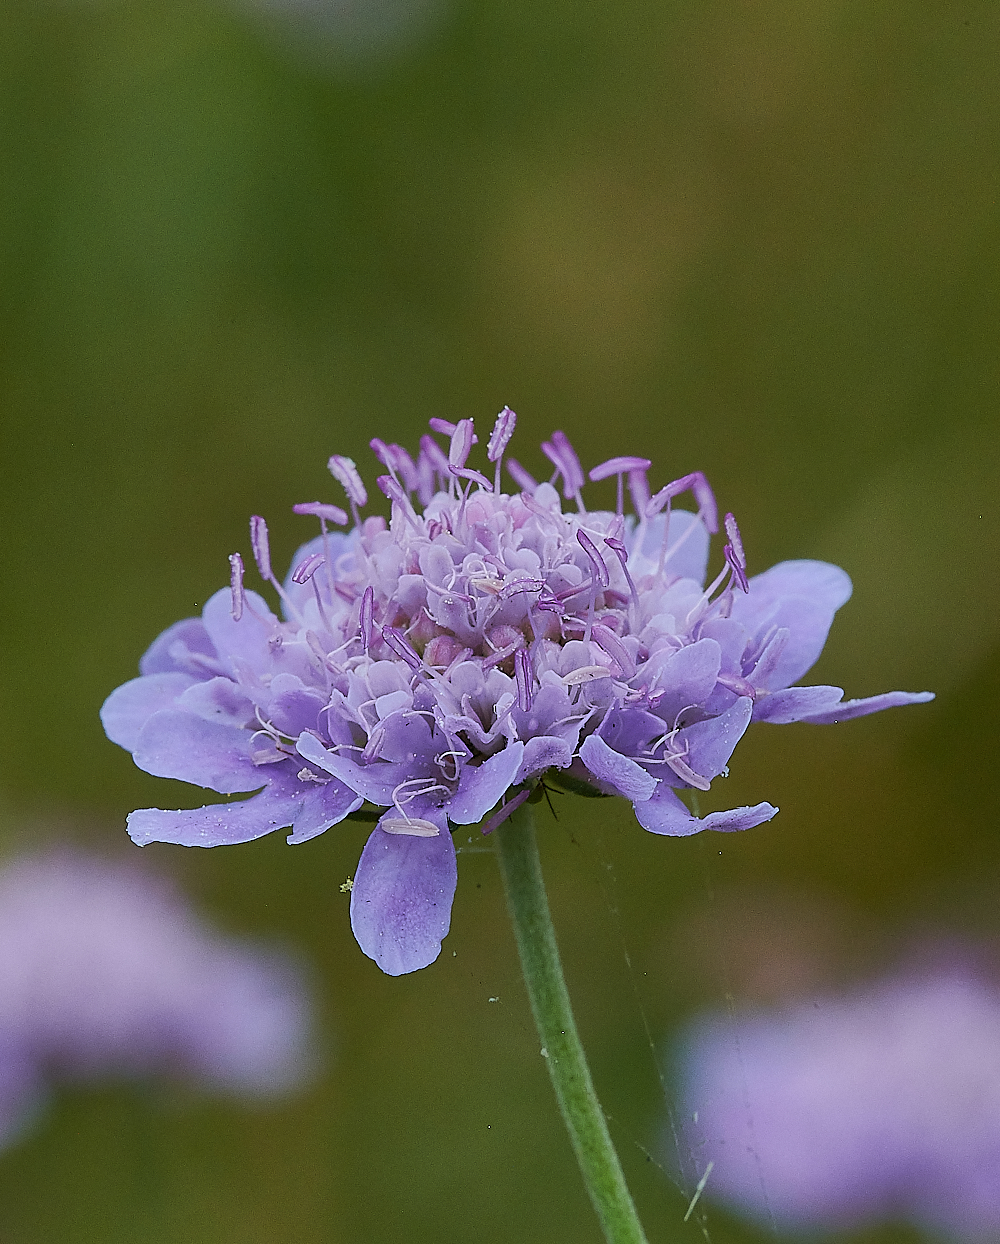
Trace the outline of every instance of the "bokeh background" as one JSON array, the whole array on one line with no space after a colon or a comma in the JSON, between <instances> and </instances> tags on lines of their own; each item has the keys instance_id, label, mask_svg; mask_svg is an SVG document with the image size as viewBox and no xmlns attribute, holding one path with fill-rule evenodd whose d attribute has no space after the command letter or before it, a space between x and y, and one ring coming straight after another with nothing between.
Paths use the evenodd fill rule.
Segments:
<instances>
[{"instance_id":1,"label":"bokeh background","mask_svg":"<svg viewBox=\"0 0 1000 1244\"><path fill-rule=\"evenodd\" d=\"M837 560L856 583L815 675L858 696L895 688L936 690L937 702L833 727L755 727L703 808L773 800L781 816L747 835L659 841L636 827L627 804L564 800L541 822L543 856L579 1023L652 1244L703 1239L663 1137L670 1035L697 1008L818 988L882 969L922 937L996 943L998 655L998 159L1000 11L987 0L869 4L856 0L592 0L484 0L210 3L35 0L0 13L3 509L2 836L8 853L54 837L125 853L124 817L134 806L194 806L199 792L145 776L103 736L96 711L155 635L227 582L227 554L248 549L248 515L267 515L276 565L313 531L293 502L339 498L324 465L332 451L354 456L372 480L371 435L414 445L428 417L491 419L505 402L520 414L516 456L542 474L539 440L562 427L589 466L617 452L652 456L654 486L699 467L740 522L753 571L799 555ZM101 1085L62 1093L36 1132L0 1156L0 1240L170 1244L523 1241L594 1244L600 1239L551 1099L489 850L466 843L451 935L434 967L398 981L383 977L352 942L342 882L353 873L366 828L350 824L294 849L275 837L211 853L147 847L229 931L281 938L313 962L327 1053L313 1088L267 1110ZM706 1201L714 1244L768 1239ZM918 1240L895 1225L841 1239Z\"/></svg>"}]
</instances>

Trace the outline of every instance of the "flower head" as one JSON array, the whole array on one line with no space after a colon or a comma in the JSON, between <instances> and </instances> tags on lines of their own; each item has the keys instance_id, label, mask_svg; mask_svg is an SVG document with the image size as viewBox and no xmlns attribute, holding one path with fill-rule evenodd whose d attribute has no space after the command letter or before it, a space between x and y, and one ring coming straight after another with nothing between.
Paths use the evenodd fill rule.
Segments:
<instances>
[{"instance_id":1,"label":"flower head","mask_svg":"<svg viewBox=\"0 0 1000 1244\"><path fill-rule=\"evenodd\" d=\"M209 929L170 886L140 870L68 852L21 857L0 869L0 1145L10 1138L50 1082L179 1072L215 1089L255 1097L283 1092L299 1080L308 1060L309 1007L301 982L289 963Z\"/></svg>"},{"instance_id":2,"label":"flower head","mask_svg":"<svg viewBox=\"0 0 1000 1244\"><path fill-rule=\"evenodd\" d=\"M511 458L506 466L519 491L500 492L501 466L517 417L505 407L485 448L493 479L468 464L477 439L472 421L430 420L448 447L425 435L416 460L399 445L371 441L386 472L376 482L391 504L391 518L360 517L369 495L355 462L337 454L328 463L355 516L350 534L327 529L347 522L345 511L318 501L294 507L320 518L322 534L300 549L284 585L272 573L265 520L251 520L251 543L258 571L282 599L282 618L243 584L243 559L231 557L231 584L208 601L201 618L180 621L161 635L140 662L141 677L115 690L101 710L105 729L146 771L230 794L259 791L248 800L187 811L139 810L128 818L132 839L207 846L245 841L290 825L290 842L302 842L370 805L384 810L363 852L351 895L352 926L362 949L393 975L432 963L448 930L457 870L449 826L477 824L509 794L505 807L544 776L630 798L643 827L666 835L749 828L776 814L769 802L694 818L675 791L708 790L751 720L829 722L932 697L899 692L845 703L840 688L792 686L817 659L835 611L851 594L847 575L824 562L788 561L751 580L736 519L726 514L724 568L704 587L710 534L719 530L715 498L700 471L649 492L647 458L617 456L591 470L591 480L618 477L616 511L588 511L582 494L587 478L570 441L558 431L542 447L555 472L541 484ZM673 510L673 499L689 491L698 511ZM625 478L635 515L624 515ZM564 513L557 485L576 508Z\"/></svg>"},{"instance_id":3,"label":"flower head","mask_svg":"<svg viewBox=\"0 0 1000 1244\"><path fill-rule=\"evenodd\" d=\"M964 967L952 967L883 981L850 996L815 999L779 1012L709 1017L689 1030L680 1064L686 1137L696 1161L695 1179L711 1165L705 1193L790 1231L861 1225L889 1218L905 1218L954 1240L985 1242L1000 1236L1000 992Z\"/></svg>"}]
</instances>

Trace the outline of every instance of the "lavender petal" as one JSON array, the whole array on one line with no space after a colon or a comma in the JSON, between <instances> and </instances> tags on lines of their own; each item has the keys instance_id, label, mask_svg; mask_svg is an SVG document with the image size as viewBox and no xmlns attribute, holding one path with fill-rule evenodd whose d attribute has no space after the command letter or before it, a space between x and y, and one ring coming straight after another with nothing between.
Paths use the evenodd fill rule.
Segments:
<instances>
[{"instance_id":1,"label":"lavender petal","mask_svg":"<svg viewBox=\"0 0 1000 1244\"><path fill-rule=\"evenodd\" d=\"M462 767L458 790L449 803L447 811L451 821L461 825L476 824L496 804L504 793L513 783L521 764L524 752L524 744L519 741L509 742L504 750L475 767L468 765Z\"/></svg>"},{"instance_id":2,"label":"lavender petal","mask_svg":"<svg viewBox=\"0 0 1000 1244\"><path fill-rule=\"evenodd\" d=\"M633 760L610 748L604 740L596 735L589 735L579 750L582 761L597 780L613 786L619 793L633 801L643 802L651 798L659 781Z\"/></svg>"},{"instance_id":3,"label":"lavender petal","mask_svg":"<svg viewBox=\"0 0 1000 1244\"><path fill-rule=\"evenodd\" d=\"M766 802L709 814L702 818L694 817L664 781L649 800L634 804L635 814L640 824L651 833L668 836L689 836L707 829L724 832L734 832L751 828L770 820L779 810Z\"/></svg>"},{"instance_id":4,"label":"lavender petal","mask_svg":"<svg viewBox=\"0 0 1000 1244\"><path fill-rule=\"evenodd\" d=\"M454 846L443 811L429 808L421 811L421 817L438 825L441 832L432 838L387 833L378 825L365 844L351 890L351 925L360 948L389 976L399 976L427 966L439 956L442 941L449 931L452 904L457 881L457 866Z\"/></svg>"},{"instance_id":5,"label":"lavender petal","mask_svg":"<svg viewBox=\"0 0 1000 1244\"><path fill-rule=\"evenodd\" d=\"M540 735L529 739L525 742L523 756L513 784L517 785L551 768L567 768L572 762L572 747L563 739L553 735Z\"/></svg>"},{"instance_id":6,"label":"lavender petal","mask_svg":"<svg viewBox=\"0 0 1000 1244\"><path fill-rule=\"evenodd\" d=\"M755 683L763 690L772 691L785 688L799 681L817 660L824 645L835 613L850 597L852 589L849 576L837 566L819 561L798 560L783 562L750 579L748 595L738 594L733 603L731 616L753 635L761 636L773 627L788 627L789 637L778 660L762 683Z\"/></svg>"},{"instance_id":7,"label":"lavender petal","mask_svg":"<svg viewBox=\"0 0 1000 1244\"><path fill-rule=\"evenodd\" d=\"M730 708L717 717L696 723L680 731L676 739L686 746L685 762L694 772L709 780L719 775L726 766L737 744L750 722L753 702L749 697L739 697Z\"/></svg>"},{"instance_id":8,"label":"lavender petal","mask_svg":"<svg viewBox=\"0 0 1000 1244\"><path fill-rule=\"evenodd\" d=\"M929 702L935 698L934 692L911 693L896 691L862 699L848 700L835 707L812 713L798 719L813 724L834 724L857 717L865 716L889 708Z\"/></svg>"},{"instance_id":9,"label":"lavender petal","mask_svg":"<svg viewBox=\"0 0 1000 1244\"><path fill-rule=\"evenodd\" d=\"M134 749L142 727L154 713L172 706L178 697L196 681L191 674L176 672L164 672L134 679L117 688L105 701L100 711L101 722L109 739L130 752Z\"/></svg>"},{"instance_id":10,"label":"lavender petal","mask_svg":"<svg viewBox=\"0 0 1000 1244\"><path fill-rule=\"evenodd\" d=\"M250 733L241 729L208 721L189 713L166 709L156 713L142 726L132 755L138 767L155 776L171 778L229 794L258 789L268 781L268 775L255 768L250 761Z\"/></svg>"},{"instance_id":11,"label":"lavender petal","mask_svg":"<svg viewBox=\"0 0 1000 1244\"><path fill-rule=\"evenodd\" d=\"M201 619L189 618L176 622L159 635L140 660L139 664L140 674L145 675L172 672L181 672L204 678L206 662L211 666L217 662L217 653Z\"/></svg>"}]
</instances>

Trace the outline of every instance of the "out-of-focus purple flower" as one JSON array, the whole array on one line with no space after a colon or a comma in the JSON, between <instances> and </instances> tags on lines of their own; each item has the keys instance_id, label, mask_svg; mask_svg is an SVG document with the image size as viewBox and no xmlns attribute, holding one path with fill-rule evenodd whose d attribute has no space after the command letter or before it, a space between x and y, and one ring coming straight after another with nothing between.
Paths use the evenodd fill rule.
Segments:
<instances>
[{"instance_id":1,"label":"out-of-focus purple flower","mask_svg":"<svg viewBox=\"0 0 1000 1244\"><path fill-rule=\"evenodd\" d=\"M542 448L555 468L551 481L540 483L510 463L521 492L499 492L501 463L517 417L505 407L486 446L494 482L466 463L477 440L471 420L431 420L432 430L451 439L447 450L425 435L416 461L399 445L371 442L387 473L377 483L391 503L391 519L357 517L368 493L353 461L335 454L329 464L356 516L350 535L326 529L347 515L317 502L295 508L319 515L323 533L298 551L284 586L273 576L264 519L251 520L252 551L261 574L283 598L284 621L243 584L242 560L233 555L231 585L208 600L201 618L180 621L161 635L139 663L142 676L113 692L101 711L106 731L144 770L230 794L260 792L248 800L185 811L139 810L128 818L132 839L207 846L245 841L290 825L290 842L303 842L370 804L385 810L362 855L351 899L352 927L363 950L394 976L432 963L448 930L457 872L449 828L481 822L504 797L548 778L630 798L642 826L661 835L750 828L777 811L769 802L693 817L675 791L710 789L751 720L831 722L933 697L902 692L845 702L838 687L793 687L820 655L834 612L850 596L850 581L838 567L811 561L785 562L748 581L743 543L734 517L726 514L724 565L705 587L710 534L719 529L715 499L703 474L694 471L649 496L648 459L620 455L591 470L593 480L618 476L617 511L587 511L582 492L587 477L567 436L557 431ZM673 499L690 490L699 510L671 511ZM623 514L625 474L637 515ZM563 513L558 484L577 510Z\"/></svg>"},{"instance_id":2,"label":"out-of-focus purple flower","mask_svg":"<svg viewBox=\"0 0 1000 1244\"><path fill-rule=\"evenodd\" d=\"M947 1238L985 1243L1000 1238L1000 992L967 971L951 969L917 977L887 980L852 996L823 998L777 1013L708 1017L688 1031L680 1061L684 1148L693 1162L695 1181L710 1168L704 1191L737 1209L788 1230L853 1226L885 1219L905 1219Z\"/></svg>"},{"instance_id":3,"label":"out-of-focus purple flower","mask_svg":"<svg viewBox=\"0 0 1000 1244\"><path fill-rule=\"evenodd\" d=\"M252 945L219 935L200 920L170 886L134 867L114 865L72 852L19 858L0 869L0 1145L14 1134L25 1112L52 1081L179 1073L213 1089L256 1098L276 1094L293 1087L309 1067L309 1008L303 984L289 963Z\"/></svg>"}]
</instances>

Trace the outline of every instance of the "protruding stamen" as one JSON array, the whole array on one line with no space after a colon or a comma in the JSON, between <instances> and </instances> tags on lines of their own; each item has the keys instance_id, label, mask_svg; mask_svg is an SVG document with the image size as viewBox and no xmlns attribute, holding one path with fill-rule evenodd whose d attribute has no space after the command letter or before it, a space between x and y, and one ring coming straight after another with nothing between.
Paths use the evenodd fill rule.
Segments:
<instances>
[{"instance_id":1,"label":"protruding stamen","mask_svg":"<svg viewBox=\"0 0 1000 1244\"><path fill-rule=\"evenodd\" d=\"M650 498L650 491L645 469L637 469L629 472L628 476L630 493L636 516L641 520L645 514Z\"/></svg>"},{"instance_id":2,"label":"protruding stamen","mask_svg":"<svg viewBox=\"0 0 1000 1244\"><path fill-rule=\"evenodd\" d=\"M404 517L417 532L422 534L420 526L406 492L401 484L391 475L378 476L376 481L379 488L388 499L399 506Z\"/></svg>"},{"instance_id":3,"label":"protruding stamen","mask_svg":"<svg viewBox=\"0 0 1000 1244\"><path fill-rule=\"evenodd\" d=\"M593 566L596 579L602 588L610 586L610 579L607 566L590 537L582 529L577 531L577 539Z\"/></svg>"},{"instance_id":4,"label":"protruding stamen","mask_svg":"<svg viewBox=\"0 0 1000 1244\"><path fill-rule=\"evenodd\" d=\"M718 521L717 508L713 492L703 472L696 471L668 484L652 497L646 509L646 517L652 517L659 513L672 498L690 489L699 508L699 514L707 530L714 535L718 530Z\"/></svg>"},{"instance_id":5,"label":"protruding stamen","mask_svg":"<svg viewBox=\"0 0 1000 1244\"><path fill-rule=\"evenodd\" d=\"M436 417L431 417L428 422L432 430L440 434L450 436L454 434L457 425L443 419Z\"/></svg>"},{"instance_id":6,"label":"protruding stamen","mask_svg":"<svg viewBox=\"0 0 1000 1244\"><path fill-rule=\"evenodd\" d=\"M526 713L530 711L531 703L530 666L528 653L525 648L520 648L514 653L515 675L518 706L521 711Z\"/></svg>"},{"instance_id":7,"label":"protruding stamen","mask_svg":"<svg viewBox=\"0 0 1000 1244\"><path fill-rule=\"evenodd\" d=\"M384 641L389 648L412 669L417 670L421 669L421 658L406 638L405 634L399 628L386 626L382 628L381 634Z\"/></svg>"},{"instance_id":8,"label":"protruding stamen","mask_svg":"<svg viewBox=\"0 0 1000 1244\"><path fill-rule=\"evenodd\" d=\"M253 554L260 576L267 581L271 581L274 577L270 563L268 531L266 521L260 516L252 516L250 520L250 535Z\"/></svg>"},{"instance_id":9,"label":"protruding stamen","mask_svg":"<svg viewBox=\"0 0 1000 1244\"><path fill-rule=\"evenodd\" d=\"M335 505L318 502L309 502L292 505L293 513L300 515L310 515L340 525L346 525L349 516L346 511Z\"/></svg>"},{"instance_id":10,"label":"protruding stamen","mask_svg":"<svg viewBox=\"0 0 1000 1244\"><path fill-rule=\"evenodd\" d=\"M234 621L239 622L242 616L244 605L244 590L243 585L244 567L241 555L237 552L229 556L231 569L231 588L232 596L231 615Z\"/></svg>"},{"instance_id":11,"label":"protruding stamen","mask_svg":"<svg viewBox=\"0 0 1000 1244\"><path fill-rule=\"evenodd\" d=\"M620 475L635 470L646 470L652 465L651 460L632 456L621 456L612 458L590 470L589 475L591 481L597 482L616 474Z\"/></svg>"},{"instance_id":12,"label":"protruding stamen","mask_svg":"<svg viewBox=\"0 0 1000 1244\"><path fill-rule=\"evenodd\" d=\"M724 525L729 541L724 548L724 554L727 564L731 567L734 577L745 594L749 590L746 572L746 558L739 529L732 512L725 514Z\"/></svg>"},{"instance_id":13,"label":"protruding stamen","mask_svg":"<svg viewBox=\"0 0 1000 1244\"><path fill-rule=\"evenodd\" d=\"M589 474L591 481L597 482L617 474L617 513L621 514L623 510L623 478L626 473L631 477L635 473L644 473L652 465L651 460L633 456L618 456L606 461L591 470Z\"/></svg>"},{"instance_id":14,"label":"protruding stamen","mask_svg":"<svg viewBox=\"0 0 1000 1244\"><path fill-rule=\"evenodd\" d=\"M620 563L630 590L632 603L635 609L635 619L637 623L640 610L638 592L627 566L628 554L626 547L622 541L611 537L605 537L605 544L614 551Z\"/></svg>"},{"instance_id":15,"label":"protruding stamen","mask_svg":"<svg viewBox=\"0 0 1000 1244\"><path fill-rule=\"evenodd\" d=\"M464 468L473 444L476 440L473 421L469 419L462 419L456 426L451 438L448 456L450 468Z\"/></svg>"},{"instance_id":16,"label":"protruding stamen","mask_svg":"<svg viewBox=\"0 0 1000 1244\"><path fill-rule=\"evenodd\" d=\"M450 466L449 471L453 476L471 481L476 483L487 492L494 492L493 484L481 473L471 468L460 467L456 466Z\"/></svg>"},{"instance_id":17,"label":"protruding stamen","mask_svg":"<svg viewBox=\"0 0 1000 1244\"><path fill-rule=\"evenodd\" d=\"M363 647L365 652L369 651L373 636L374 591L372 587L368 585L363 595L360 610L360 630Z\"/></svg>"},{"instance_id":18,"label":"protruding stamen","mask_svg":"<svg viewBox=\"0 0 1000 1244\"><path fill-rule=\"evenodd\" d=\"M538 482L515 458L507 457L506 466L508 472L520 489L532 495L538 486Z\"/></svg>"},{"instance_id":19,"label":"protruding stamen","mask_svg":"<svg viewBox=\"0 0 1000 1244\"><path fill-rule=\"evenodd\" d=\"M531 790L526 788L515 795L504 804L490 819L480 832L485 836L491 833L507 820L512 814L531 794Z\"/></svg>"},{"instance_id":20,"label":"protruding stamen","mask_svg":"<svg viewBox=\"0 0 1000 1244\"><path fill-rule=\"evenodd\" d=\"M569 440L562 431L557 431L552 434L551 441L541 444L542 450L556 468L556 475L563 475L563 494L566 499L575 498L581 512L585 512L580 491L585 482L585 476L578 457Z\"/></svg>"},{"instance_id":21,"label":"protruding stamen","mask_svg":"<svg viewBox=\"0 0 1000 1244\"><path fill-rule=\"evenodd\" d=\"M351 506L355 527L360 527L360 521L358 513L358 507L367 504L367 491L353 460L343 455L332 455L328 462L328 470L344 489L348 497Z\"/></svg>"},{"instance_id":22,"label":"protruding stamen","mask_svg":"<svg viewBox=\"0 0 1000 1244\"><path fill-rule=\"evenodd\" d=\"M433 470L439 476L442 483L449 479L449 462L448 457L434 439L425 434L420 439L421 452L429 462Z\"/></svg>"},{"instance_id":23,"label":"protruding stamen","mask_svg":"<svg viewBox=\"0 0 1000 1244\"><path fill-rule=\"evenodd\" d=\"M315 552L306 557L296 568L292 575L292 582L298 584L305 584L326 561L322 554Z\"/></svg>"},{"instance_id":24,"label":"protruding stamen","mask_svg":"<svg viewBox=\"0 0 1000 1244\"><path fill-rule=\"evenodd\" d=\"M625 679L630 679L635 675L636 669L633 658L618 636L606 626L596 622L592 628L592 638L618 665Z\"/></svg>"},{"instance_id":25,"label":"protruding stamen","mask_svg":"<svg viewBox=\"0 0 1000 1244\"><path fill-rule=\"evenodd\" d=\"M514 411L505 406L498 415L488 443L487 452L487 457L490 462L497 462L502 456L514 433L517 417Z\"/></svg>"}]
</instances>

